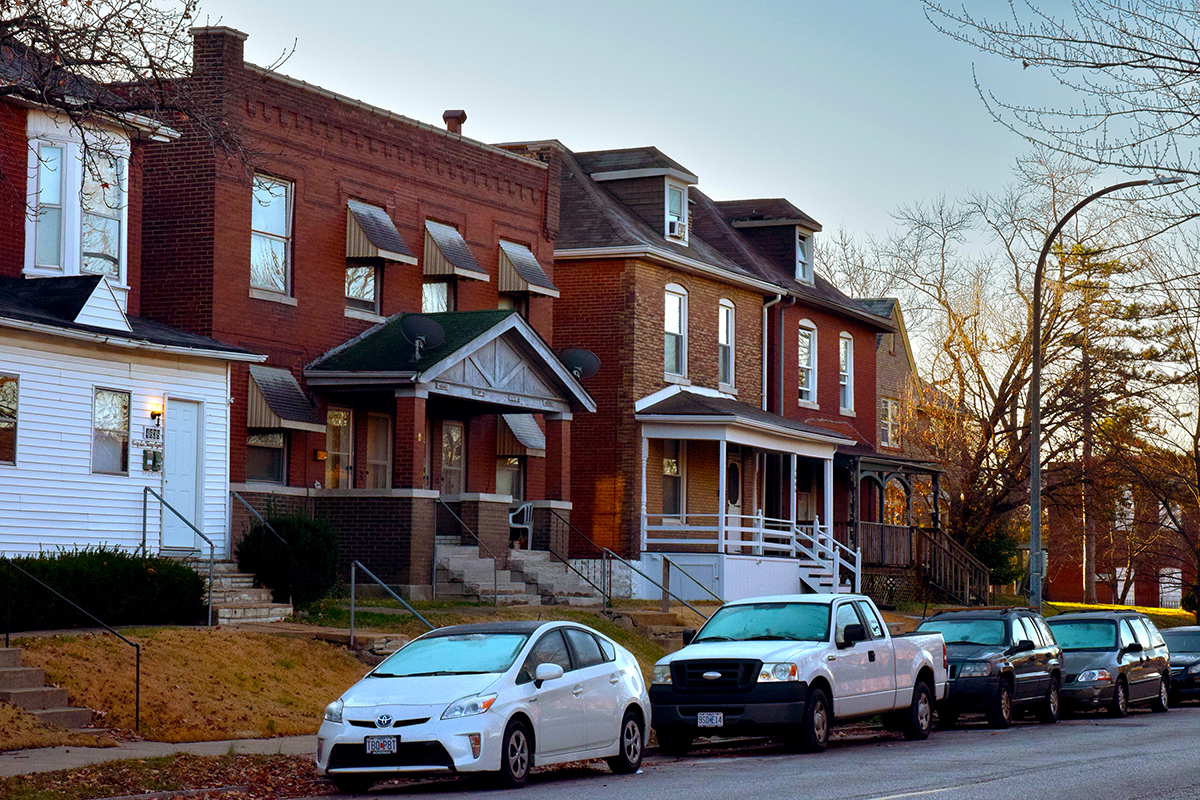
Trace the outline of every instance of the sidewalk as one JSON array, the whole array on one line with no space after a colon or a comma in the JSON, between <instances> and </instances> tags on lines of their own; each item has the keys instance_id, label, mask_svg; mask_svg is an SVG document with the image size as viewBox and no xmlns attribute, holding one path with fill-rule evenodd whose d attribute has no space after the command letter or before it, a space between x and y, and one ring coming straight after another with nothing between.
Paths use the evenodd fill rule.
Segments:
<instances>
[{"instance_id":1,"label":"sidewalk","mask_svg":"<svg viewBox=\"0 0 1200 800\"><path fill-rule=\"evenodd\" d=\"M188 743L130 742L107 748L61 747L21 750L0 753L0 777L75 768L108 761L149 758L180 753L189 753L199 755L260 754L304 755L315 756L316 735L268 739L246 739Z\"/></svg>"}]
</instances>

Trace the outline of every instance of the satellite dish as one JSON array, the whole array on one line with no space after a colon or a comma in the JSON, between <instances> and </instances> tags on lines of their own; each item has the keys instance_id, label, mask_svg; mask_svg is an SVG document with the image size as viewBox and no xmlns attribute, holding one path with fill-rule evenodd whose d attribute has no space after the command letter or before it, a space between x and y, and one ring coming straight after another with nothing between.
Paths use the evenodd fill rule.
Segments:
<instances>
[{"instance_id":1,"label":"satellite dish","mask_svg":"<svg viewBox=\"0 0 1200 800\"><path fill-rule=\"evenodd\" d=\"M565 348L559 354L559 358L576 379L587 379L596 375L600 370L601 362L598 356L590 350L579 348Z\"/></svg>"},{"instance_id":2,"label":"satellite dish","mask_svg":"<svg viewBox=\"0 0 1200 800\"><path fill-rule=\"evenodd\" d=\"M413 313L402 316L399 323L401 331L408 342L414 345L414 354L411 361L416 362L421 360L425 350L438 347L445 339L445 332L441 324L428 315Z\"/></svg>"}]
</instances>

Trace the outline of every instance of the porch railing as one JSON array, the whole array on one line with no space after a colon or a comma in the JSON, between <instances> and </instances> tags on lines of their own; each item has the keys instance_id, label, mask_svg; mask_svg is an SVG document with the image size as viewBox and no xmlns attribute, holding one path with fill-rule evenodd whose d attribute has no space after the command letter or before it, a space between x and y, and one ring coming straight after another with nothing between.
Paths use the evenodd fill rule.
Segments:
<instances>
[{"instance_id":1,"label":"porch railing","mask_svg":"<svg viewBox=\"0 0 1200 800\"><path fill-rule=\"evenodd\" d=\"M351 595L350 612L350 646L353 650L355 646L356 616L356 595L357 571L360 570L386 591L414 616L427 626L431 630L437 628L425 618L414 608L374 574L357 559L351 562L351 576L350 591Z\"/></svg>"},{"instance_id":2,"label":"porch railing","mask_svg":"<svg viewBox=\"0 0 1200 800\"><path fill-rule=\"evenodd\" d=\"M212 601L215 555L215 543L195 525L163 498L163 496L150 487L143 487L143 510L141 551L146 555L147 545L148 505L148 499L151 494L160 502L162 506L172 513L208 544L210 552L208 562L208 581L207 601L208 611L207 624L211 627L213 614Z\"/></svg>"},{"instance_id":3,"label":"porch railing","mask_svg":"<svg viewBox=\"0 0 1200 800\"><path fill-rule=\"evenodd\" d=\"M438 497L437 502L451 514L465 532L473 538L480 549L488 554L492 560L493 582L493 604L499 606L497 555L482 540L442 498ZM435 532L433 547L431 596L436 600L437 578L437 541Z\"/></svg>"},{"instance_id":4,"label":"porch railing","mask_svg":"<svg viewBox=\"0 0 1200 800\"><path fill-rule=\"evenodd\" d=\"M864 565L868 567L918 569L930 584L954 600L965 605L990 602L990 570L943 530L937 529L859 521L859 535Z\"/></svg>"}]
</instances>

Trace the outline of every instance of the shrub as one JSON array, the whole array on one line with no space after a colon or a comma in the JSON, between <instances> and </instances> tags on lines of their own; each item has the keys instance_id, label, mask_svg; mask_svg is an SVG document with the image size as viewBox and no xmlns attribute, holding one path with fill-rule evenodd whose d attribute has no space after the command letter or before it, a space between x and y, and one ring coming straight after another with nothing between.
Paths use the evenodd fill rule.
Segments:
<instances>
[{"instance_id":1,"label":"shrub","mask_svg":"<svg viewBox=\"0 0 1200 800\"><path fill-rule=\"evenodd\" d=\"M257 583L271 590L276 602L291 602L298 608L325 597L337 580L338 551L338 535L327 520L310 518L301 514L287 515L268 514L267 521L280 537L275 536L262 522L252 525L236 548L236 555L240 570L254 574Z\"/></svg>"},{"instance_id":2,"label":"shrub","mask_svg":"<svg viewBox=\"0 0 1200 800\"><path fill-rule=\"evenodd\" d=\"M126 625L191 624L202 620L206 600L204 579L185 564L156 556L145 556L111 547L102 546L11 558L12 563L60 593L109 626ZM13 630L27 630L96 627L96 622L16 570L0 564L0 602L11 602L11 625Z\"/></svg>"}]
</instances>

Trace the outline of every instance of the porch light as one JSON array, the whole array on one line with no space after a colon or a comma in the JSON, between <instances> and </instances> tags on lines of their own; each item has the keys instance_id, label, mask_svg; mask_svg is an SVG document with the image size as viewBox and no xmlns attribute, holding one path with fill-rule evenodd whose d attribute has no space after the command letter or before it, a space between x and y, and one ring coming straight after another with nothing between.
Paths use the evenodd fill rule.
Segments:
<instances>
[{"instance_id":1,"label":"porch light","mask_svg":"<svg viewBox=\"0 0 1200 800\"><path fill-rule=\"evenodd\" d=\"M162 418L164 408L162 400L155 398L150 401L149 408L149 417L154 421L156 425L161 423L161 416Z\"/></svg>"}]
</instances>

